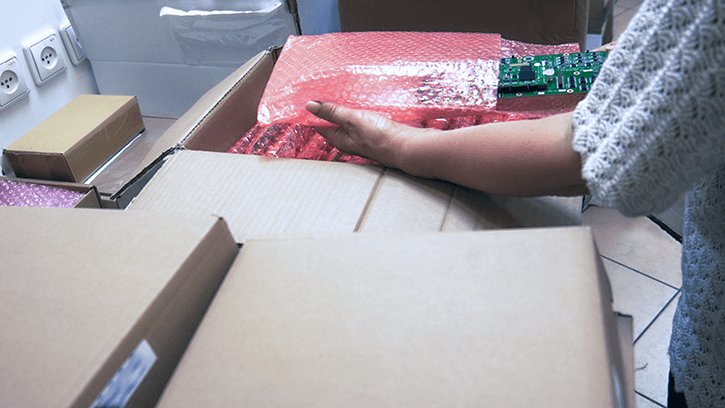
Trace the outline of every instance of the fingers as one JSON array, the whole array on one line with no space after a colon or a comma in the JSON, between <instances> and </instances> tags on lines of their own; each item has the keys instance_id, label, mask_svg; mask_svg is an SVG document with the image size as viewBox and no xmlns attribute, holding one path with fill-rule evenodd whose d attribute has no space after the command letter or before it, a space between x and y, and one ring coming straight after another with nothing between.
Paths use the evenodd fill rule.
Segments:
<instances>
[{"instance_id":1,"label":"fingers","mask_svg":"<svg viewBox=\"0 0 725 408\"><path fill-rule=\"evenodd\" d=\"M594 51L607 51L609 54L616 44L616 41L614 41L607 44L605 44L593 50Z\"/></svg>"},{"instance_id":2,"label":"fingers","mask_svg":"<svg viewBox=\"0 0 725 408\"><path fill-rule=\"evenodd\" d=\"M336 125L345 127L356 119L355 112L351 110L332 103L324 103L315 101L311 101L306 104L305 108L311 113L318 117Z\"/></svg>"}]
</instances>

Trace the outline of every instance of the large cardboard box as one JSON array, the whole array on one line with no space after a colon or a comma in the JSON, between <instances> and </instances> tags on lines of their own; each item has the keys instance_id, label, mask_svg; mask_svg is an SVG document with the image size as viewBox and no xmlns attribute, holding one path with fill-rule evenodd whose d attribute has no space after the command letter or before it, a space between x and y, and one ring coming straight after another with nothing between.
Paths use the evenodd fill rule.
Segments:
<instances>
[{"instance_id":1,"label":"large cardboard box","mask_svg":"<svg viewBox=\"0 0 725 408\"><path fill-rule=\"evenodd\" d=\"M0 244L1 259L0 312L0 405L10 407L154 406L239 249L224 221L216 216L190 217L102 210L11 207L0 207L0 229L6 237Z\"/></svg>"},{"instance_id":2,"label":"large cardboard box","mask_svg":"<svg viewBox=\"0 0 725 408\"><path fill-rule=\"evenodd\" d=\"M257 121L257 108L279 53L277 48L258 55L207 93L162 135L135 172L140 176L163 162L162 167L127 208L132 209L218 214L224 216L238 241L243 242L251 236L285 233L303 234L362 231L367 232L400 231L410 232L470 230L474 229L578 225L581 221L581 197L549 197L529 199L507 199L491 196L440 181L415 178L398 171L375 166L225 154Z\"/></svg>"},{"instance_id":3,"label":"large cardboard box","mask_svg":"<svg viewBox=\"0 0 725 408\"><path fill-rule=\"evenodd\" d=\"M589 0L515 0L511 1L433 0L338 0L341 31L422 31L499 33L505 38L535 44L548 44L579 43L582 50L586 50L586 40L589 17Z\"/></svg>"},{"instance_id":4,"label":"large cardboard box","mask_svg":"<svg viewBox=\"0 0 725 408\"><path fill-rule=\"evenodd\" d=\"M79 95L63 107L6 148L3 152L17 177L72 182L83 182L144 129L143 121L136 98L132 96Z\"/></svg>"},{"instance_id":5,"label":"large cardboard box","mask_svg":"<svg viewBox=\"0 0 725 408\"><path fill-rule=\"evenodd\" d=\"M306 239L260 239L247 241L235 261L159 403L158 407L239 406L253 407L370 406L420 407L424 406L603 407L626 406L625 374L608 282L588 227L420 234L352 234Z\"/></svg>"}]
</instances>

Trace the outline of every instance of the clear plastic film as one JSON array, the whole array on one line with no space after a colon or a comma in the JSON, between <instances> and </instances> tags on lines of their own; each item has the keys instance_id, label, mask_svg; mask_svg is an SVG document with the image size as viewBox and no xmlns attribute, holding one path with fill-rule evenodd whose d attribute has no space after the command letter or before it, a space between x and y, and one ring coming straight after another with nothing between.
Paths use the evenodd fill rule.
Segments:
<instances>
[{"instance_id":1,"label":"clear plastic film","mask_svg":"<svg viewBox=\"0 0 725 408\"><path fill-rule=\"evenodd\" d=\"M284 0L236 0L214 1L166 0L161 8L159 14L177 42L187 65L240 66L256 54L271 47L284 44L289 36L296 33L295 21Z\"/></svg>"},{"instance_id":2,"label":"clear plastic film","mask_svg":"<svg viewBox=\"0 0 725 408\"><path fill-rule=\"evenodd\" d=\"M0 206L48 207L71 208L75 206L84 196L84 194L64 189L28 183L24 183L5 180L0 180Z\"/></svg>"}]
</instances>

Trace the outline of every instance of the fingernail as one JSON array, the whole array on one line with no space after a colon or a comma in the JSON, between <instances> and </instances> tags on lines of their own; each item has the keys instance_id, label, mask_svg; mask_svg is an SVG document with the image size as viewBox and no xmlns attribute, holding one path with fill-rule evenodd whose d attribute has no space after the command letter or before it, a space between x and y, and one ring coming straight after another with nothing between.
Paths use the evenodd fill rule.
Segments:
<instances>
[{"instance_id":1,"label":"fingernail","mask_svg":"<svg viewBox=\"0 0 725 408\"><path fill-rule=\"evenodd\" d=\"M316 114L319 113L321 109L321 105L319 102L315 101L308 101L305 107L310 113Z\"/></svg>"}]
</instances>

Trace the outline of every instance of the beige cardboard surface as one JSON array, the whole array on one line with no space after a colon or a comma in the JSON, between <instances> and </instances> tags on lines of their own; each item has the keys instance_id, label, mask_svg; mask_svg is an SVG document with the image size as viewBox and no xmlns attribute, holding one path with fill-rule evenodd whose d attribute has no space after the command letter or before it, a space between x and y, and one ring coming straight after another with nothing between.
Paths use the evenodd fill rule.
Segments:
<instances>
[{"instance_id":1,"label":"beige cardboard surface","mask_svg":"<svg viewBox=\"0 0 725 408\"><path fill-rule=\"evenodd\" d=\"M608 285L587 227L419 234L351 234L304 240L250 240L244 245L159 403L159 407L236 406L295 407L322 406L408 406L613 407L615 391L612 370L621 376L621 362Z\"/></svg>"},{"instance_id":2,"label":"beige cardboard surface","mask_svg":"<svg viewBox=\"0 0 725 408\"><path fill-rule=\"evenodd\" d=\"M514 198L492 196L482 192L440 181L418 178L393 169L386 169L367 208L357 231L364 232L421 232L444 231L467 231L485 229L518 228L523 227L577 226L581 224L582 197L556 197Z\"/></svg>"},{"instance_id":3,"label":"beige cardboard surface","mask_svg":"<svg viewBox=\"0 0 725 408\"><path fill-rule=\"evenodd\" d=\"M492 196L482 192L462 187L458 187L452 200L442 230L447 231L460 231L499 228L569 226L576 226L581 225L582 215L582 197L558 197L550 196L544 197L522 198Z\"/></svg>"},{"instance_id":4,"label":"beige cardboard surface","mask_svg":"<svg viewBox=\"0 0 725 408\"><path fill-rule=\"evenodd\" d=\"M0 372L0 393L3 407L88 407L136 347L146 340L158 358L130 401L128 406L153 406L238 250L224 221L214 216L188 217L174 215L134 213L108 210L0 207L0 230L10 238L0 242L2 281L0 288L0 361L3 368Z\"/></svg>"},{"instance_id":5,"label":"beige cardboard surface","mask_svg":"<svg viewBox=\"0 0 725 408\"><path fill-rule=\"evenodd\" d=\"M16 175L23 177L65 181L82 182L126 144L143 130L144 126L136 98L132 96L98 95L80 95L9 146L3 150Z\"/></svg>"},{"instance_id":6,"label":"beige cardboard surface","mask_svg":"<svg viewBox=\"0 0 725 408\"><path fill-rule=\"evenodd\" d=\"M354 231L382 172L381 167L305 160L279 159L258 156L226 154L187 150L183 150L174 154L129 206L128 211L144 210L171 213L215 214L224 217L238 242L244 242L250 237L264 235L337 233Z\"/></svg>"},{"instance_id":7,"label":"beige cardboard surface","mask_svg":"<svg viewBox=\"0 0 725 408\"><path fill-rule=\"evenodd\" d=\"M390 169L385 169L384 174L364 215L358 231L363 232L425 232L440 231L454 191L456 187L450 183L413 177L398 170Z\"/></svg>"}]
</instances>

